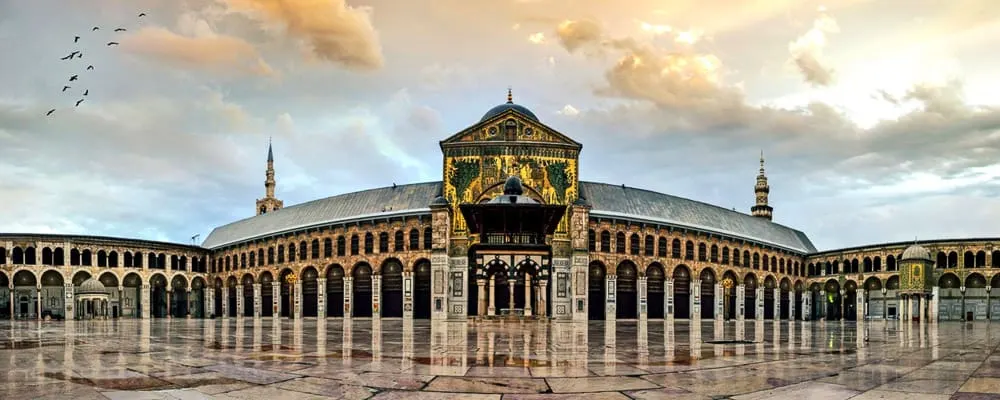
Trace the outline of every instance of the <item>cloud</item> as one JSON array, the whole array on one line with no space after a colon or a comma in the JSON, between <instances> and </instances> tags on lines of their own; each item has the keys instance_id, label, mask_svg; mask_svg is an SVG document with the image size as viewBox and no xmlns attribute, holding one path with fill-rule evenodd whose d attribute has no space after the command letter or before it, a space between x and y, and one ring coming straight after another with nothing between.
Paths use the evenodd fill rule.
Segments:
<instances>
[{"instance_id":1,"label":"cloud","mask_svg":"<svg viewBox=\"0 0 1000 400\"><path fill-rule=\"evenodd\" d=\"M289 35L304 42L311 54L321 60L358 70L374 70L382 67L384 63L381 46L371 20L371 9L348 6L344 0L219 0L226 4L231 11L245 13L264 22L282 24Z\"/></svg>"},{"instance_id":2,"label":"cloud","mask_svg":"<svg viewBox=\"0 0 1000 400\"><path fill-rule=\"evenodd\" d=\"M557 111L558 114L566 116L570 116L570 117L579 115L580 111L576 108L569 104L566 104L561 110Z\"/></svg>"},{"instance_id":3,"label":"cloud","mask_svg":"<svg viewBox=\"0 0 1000 400\"><path fill-rule=\"evenodd\" d=\"M122 40L121 47L127 52L151 59L153 61L187 69L201 69L220 74L229 74L233 73L272 76L276 73L261 57L252 45L239 38L211 33L204 33L200 36L183 36L160 27L146 27Z\"/></svg>"},{"instance_id":4,"label":"cloud","mask_svg":"<svg viewBox=\"0 0 1000 400\"><path fill-rule=\"evenodd\" d=\"M839 27L834 19L828 15L822 14L814 22L812 28L789 44L790 59L789 63L795 67L807 82L815 86L828 86L834 81L834 70L823 59L823 50L827 44L827 34L839 32Z\"/></svg>"},{"instance_id":5,"label":"cloud","mask_svg":"<svg viewBox=\"0 0 1000 400\"><path fill-rule=\"evenodd\" d=\"M602 29L597 22L590 20L579 20L575 21L567 20L558 25L556 32L559 43L571 53L584 46L591 44L600 40L602 36Z\"/></svg>"}]
</instances>

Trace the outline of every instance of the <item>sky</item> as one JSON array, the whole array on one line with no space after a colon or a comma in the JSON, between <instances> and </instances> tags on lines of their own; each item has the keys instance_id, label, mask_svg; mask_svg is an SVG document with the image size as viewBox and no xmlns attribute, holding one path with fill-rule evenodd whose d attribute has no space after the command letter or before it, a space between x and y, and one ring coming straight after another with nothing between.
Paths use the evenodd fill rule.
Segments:
<instances>
[{"instance_id":1,"label":"sky","mask_svg":"<svg viewBox=\"0 0 1000 400\"><path fill-rule=\"evenodd\" d=\"M821 250L914 239L1000 237L1000 83L994 74L1000 67L1000 9L993 0L308 0L0 0L0 232L90 234L190 243L195 234L202 241L214 227L254 215L255 199L262 197L267 143L273 141L278 196L287 206L342 193L397 184L441 180L443 159L437 142L473 124L512 89L515 102L533 110L543 123L582 143L581 179L655 190L749 213L761 150L765 156L775 222L804 231Z\"/></svg>"}]
</instances>

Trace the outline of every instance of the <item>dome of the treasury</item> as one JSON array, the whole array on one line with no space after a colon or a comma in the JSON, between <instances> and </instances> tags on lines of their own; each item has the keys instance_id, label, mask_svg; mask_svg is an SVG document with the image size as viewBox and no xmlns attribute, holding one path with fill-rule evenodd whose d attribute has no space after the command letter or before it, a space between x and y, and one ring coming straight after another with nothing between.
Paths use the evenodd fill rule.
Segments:
<instances>
[{"instance_id":1,"label":"dome of the treasury","mask_svg":"<svg viewBox=\"0 0 1000 400\"><path fill-rule=\"evenodd\" d=\"M79 285L79 287L75 289L75 294L81 295L82 294L107 294L104 284L99 281L98 279L91 277Z\"/></svg>"},{"instance_id":2,"label":"dome of the treasury","mask_svg":"<svg viewBox=\"0 0 1000 400\"><path fill-rule=\"evenodd\" d=\"M915 244L910 246L905 249L902 255L901 260L932 260L930 251L919 245Z\"/></svg>"}]
</instances>

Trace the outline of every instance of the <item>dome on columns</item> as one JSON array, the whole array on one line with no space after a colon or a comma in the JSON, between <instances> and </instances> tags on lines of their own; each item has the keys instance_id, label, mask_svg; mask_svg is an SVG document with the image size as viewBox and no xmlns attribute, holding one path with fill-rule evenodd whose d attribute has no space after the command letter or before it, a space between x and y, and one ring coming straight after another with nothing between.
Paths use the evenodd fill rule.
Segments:
<instances>
[{"instance_id":1,"label":"dome on columns","mask_svg":"<svg viewBox=\"0 0 1000 400\"><path fill-rule=\"evenodd\" d=\"M917 244L915 244L910 246L905 249L900 260L922 260L933 261L930 251L923 247Z\"/></svg>"},{"instance_id":2,"label":"dome on columns","mask_svg":"<svg viewBox=\"0 0 1000 400\"><path fill-rule=\"evenodd\" d=\"M79 285L74 291L76 295L97 294L107 294L104 284L94 277L91 277Z\"/></svg>"}]
</instances>

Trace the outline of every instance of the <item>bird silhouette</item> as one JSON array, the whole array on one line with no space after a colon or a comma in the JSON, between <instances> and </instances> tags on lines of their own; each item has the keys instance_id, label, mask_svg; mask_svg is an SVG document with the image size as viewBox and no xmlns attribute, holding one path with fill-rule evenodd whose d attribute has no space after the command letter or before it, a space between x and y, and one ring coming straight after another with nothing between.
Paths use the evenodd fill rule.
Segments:
<instances>
[{"instance_id":1,"label":"bird silhouette","mask_svg":"<svg viewBox=\"0 0 1000 400\"><path fill-rule=\"evenodd\" d=\"M74 43L77 43L80 38L80 36L74 36Z\"/></svg>"},{"instance_id":2,"label":"bird silhouette","mask_svg":"<svg viewBox=\"0 0 1000 400\"><path fill-rule=\"evenodd\" d=\"M72 54L64 57L60 58L60 60L67 60L71 59L76 55Z\"/></svg>"},{"instance_id":3,"label":"bird silhouette","mask_svg":"<svg viewBox=\"0 0 1000 400\"><path fill-rule=\"evenodd\" d=\"M52 109L50 110L44 115L49 116L54 113L55 109Z\"/></svg>"},{"instance_id":4,"label":"bird silhouette","mask_svg":"<svg viewBox=\"0 0 1000 400\"><path fill-rule=\"evenodd\" d=\"M83 94L83 96L87 96L89 93L89 89L87 89Z\"/></svg>"},{"instance_id":5,"label":"bird silhouette","mask_svg":"<svg viewBox=\"0 0 1000 400\"><path fill-rule=\"evenodd\" d=\"M69 80L70 81L76 81L78 79L78 75L72 75Z\"/></svg>"},{"instance_id":6,"label":"bird silhouette","mask_svg":"<svg viewBox=\"0 0 1000 400\"><path fill-rule=\"evenodd\" d=\"M118 28L113 31L118 32L123 32L127 30L124 28Z\"/></svg>"},{"instance_id":7,"label":"bird silhouette","mask_svg":"<svg viewBox=\"0 0 1000 400\"><path fill-rule=\"evenodd\" d=\"M143 17L147 15L145 13L141 13L137 15L139 16L137 17Z\"/></svg>"},{"instance_id":8,"label":"bird silhouette","mask_svg":"<svg viewBox=\"0 0 1000 400\"><path fill-rule=\"evenodd\" d=\"M87 65L89 66L85 69L88 70L94 70L94 67L91 65Z\"/></svg>"},{"instance_id":9,"label":"bird silhouette","mask_svg":"<svg viewBox=\"0 0 1000 400\"><path fill-rule=\"evenodd\" d=\"M83 57L83 53L81 52L80 51L77 55L77 58L81 58Z\"/></svg>"},{"instance_id":10,"label":"bird silhouette","mask_svg":"<svg viewBox=\"0 0 1000 400\"><path fill-rule=\"evenodd\" d=\"M78 107L84 100L85 99L81 99L79 100L75 103L75 107Z\"/></svg>"},{"instance_id":11,"label":"bird silhouette","mask_svg":"<svg viewBox=\"0 0 1000 400\"><path fill-rule=\"evenodd\" d=\"M116 42L115 42L111 41L113 42L109 42L108 41L107 46L117 45L120 43Z\"/></svg>"},{"instance_id":12,"label":"bird silhouette","mask_svg":"<svg viewBox=\"0 0 1000 400\"><path fill-rule=\"evenodd\" d=\"M100 28L96 26L92 28L92 31L96 31L100 29Z\"/></svg>"},{"instance_id":13,"label":"bird silhouette","mask_svg":"<svg viewBox=\"0 0 1000 400\"><path fill-rule=\"evenodd\" d=\"M70 86L64 86L62 90L62 92L64 92L68 89L72 87Z\"/></svg>"}]
</instances>

